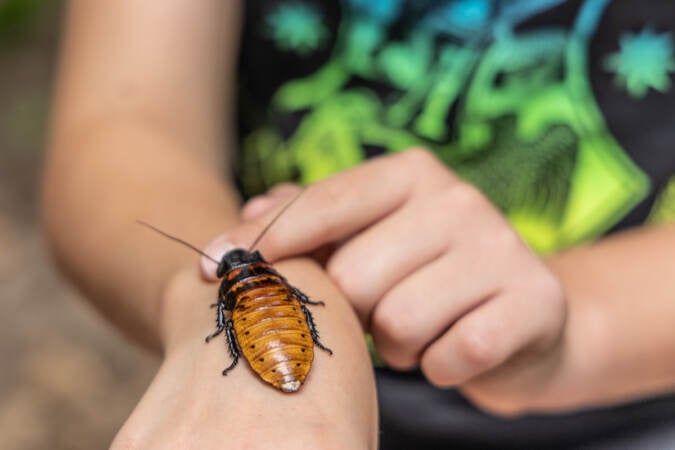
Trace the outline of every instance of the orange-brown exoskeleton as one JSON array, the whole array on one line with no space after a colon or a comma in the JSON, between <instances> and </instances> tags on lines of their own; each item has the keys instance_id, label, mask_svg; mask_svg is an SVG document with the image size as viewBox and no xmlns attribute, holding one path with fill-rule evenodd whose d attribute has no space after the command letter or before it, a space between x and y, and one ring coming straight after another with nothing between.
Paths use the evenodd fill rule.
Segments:
<instances>
[{"instance_id":1,"label":"orange-brown exoskeleton","mask_svg":"<svg viewBox=\"0 0 675 450\"><path fill-rule=\"evenodd\" d=\"M235 367L240 356L244 357L256 373L265 381L284 392L296 392L305 380L311 368L314 345L332 354L331 350L321 343L308 305L323 305L323 302L313 302L298 289L290 285L257 251L251 252L241 249L234 249L225 254L218 267L218 277L222 278L217 306L217 330L207 337L207 341L224 331L233 361L222 373L226 374ZM230 312L230 318L226 317L225 312Z\"/></svg>"},{"instance_id":2,"label":"orange-brown exoskeleton","mask_svg":"<svg viewBox=\"0 0 675 450\"><path fill-rule=\"evenodd\" d=\"M224 376L237 365L240 356L244 357L261 379L285 393L296 392L303 384L311 368L314 345L332 355L332 350L321 344L312 314L306 305L324 305L324 303L312 301L298 289L293 286L253 249L265 233L292 202L290 202L265 228L248 250L236 249L227 252L220 262L195 247L144 222L138 222L165 236L189 247L218 264L217 276L222 279L218 294L218 302L210 306L217 308L217 330L205 338L207 342L224 332L233 361L223 372Z\"/></svg>"}]
</instances>

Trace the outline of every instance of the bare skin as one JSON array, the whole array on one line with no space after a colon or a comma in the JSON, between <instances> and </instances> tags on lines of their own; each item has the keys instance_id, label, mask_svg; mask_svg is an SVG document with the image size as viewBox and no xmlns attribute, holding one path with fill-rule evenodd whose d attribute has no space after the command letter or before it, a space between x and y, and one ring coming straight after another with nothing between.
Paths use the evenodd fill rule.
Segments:
<instances>
[{"instance_id":1,"label":"bare skin","mask_svg":"<svg viewBox=\"0 0 675 450\"><path fill-rule=\"evenodd\" d=\"M240 202L230 181L225 178L230 162L224 155L234 148L226 126L232 117L224 99L231 98L240 17L239 2L173 0L162 2L72 0L69 5L53 119L52 134L45 169L43 208L44 223L51 249L60 266L96 307L130 336L163 355L163 363L151 386L112 444L112 448L271 448L346 448L361 449L377 447L377 409L372 369L356 315L326 274L311 260L295 258L279 263L276 268L310 296L326 301L326 308L314 312L322 337L336 351L333 357L319 353L305 386L296 394L286 395L260 382L245 362L225 378L220 373L231 362L224 339L205 344L204 337L213 331L215 314L207 305L216 300L217 286L200 279L197 255L134 224L139 218L201 246L212 236L239 223Z\"/></svg>"},{"instance_id":2,"label":"bare skin","mask_svg":"<svg viewBox=\"0 0 675 450\"><path fill-rule=\"evenodd\" d=\"M348 304L317 265L305 260L288 260L275 267L314 298L326 299L327 306L312 309L324 343L330 343L335 353L331 356L317 349L311 371L305 383L296 394L282 394L259 379L244 360L223 378L221 371L232 362L223 336L205 345L204 338L214 327L214 315L203 300L214 296L214 285L202 282L194 264L174 276L167 290L166 323L176 324L167 329L165 358L160 370L132 415L119 433L112 447L116 449L185 448L207 448L258 449L281 448L354 449L377 448L375 431L377 422L372 369L365 361L368 357L360 332L346 333L359 328L357 320Z\"/></svg>"},{"instance_id":3,"label":"bare skin","mask_svg":"<svg viewBox=\"0 0 675 450\"><path fill-rule=\"evenodd\" d=\"M305 258L279 263L279 270L310 295L327 301L327 310L315 313L324 338L337 352L333 358L318 356L311 380L299 396L278 400L280 394L261 385L244 365L225 380L216 375L228 361L224 347L203 344L204 324L213 325L213 313L205 308L215 294L215 285L199 279L194 256L173 243L154 240L132 224L137 219L147 220L199 246L222 234L207 250L218 257L224 241L246 246L296 189L288 186L249 203L239 221L239 202L228 179L222 148L234 148L223 129L231 114L220 100L230 96L239 15L236 2L191 2L73 1L57 93L53 138L46 167L44 214L51 245L64 270L108 317L136 339L163 352L165 361L150 389L115 441L115 448L154 448L178 443L187 448L247 447L330 448L367 448L375 445L377 427L373 385L357 321L347 306L347 300L365 328L373 333L379 351L394 368L420 366L429 380L440 386L457 386L480 407L498 414L565 410L610 403L673 390L675 383L673 317L675 231L671 228L646 228L608 238L543 260L532 254L488 201L422 149L371 162L314 185L292 208L303 221L280 221L259 245L265 257L274 260L292 258L332 244L324 271ZM203 265L207 281L214 267ZM252 433L265 423L265 433Z\"/></svg>"},{"instance_id":4,"label":"bare skin","mask_svg":"<svg viewBox=\"0 0 675 450\"><path fill-rule=\"evenodd\" d=\"M303 221L280 221L262 241L259 248L273 259L309 252L331 243L334 249L325 262L327 271L351 302L365 328L373 334L377 350L390 366L403 369L419 366L430 382L442 387L456 386L479 406L493 413L511 415L535 411L562 411L614 403L675 390L675 334L672 325L675 315L675 264L671 255L675 246L674 227L648 228L623 233L543 260L531 252L501 215L476 189L463 182L429 152L414 150L373 160L309 187L289 212ZM285 184L267 195L250 200L243 212L250 224L225 233L205 248L218 255L224 242L244 241L273 215L278 206L298 194L299 187ZM213 278L213 265L202 259L204 278Z\"/></svg>"}]
</instances>

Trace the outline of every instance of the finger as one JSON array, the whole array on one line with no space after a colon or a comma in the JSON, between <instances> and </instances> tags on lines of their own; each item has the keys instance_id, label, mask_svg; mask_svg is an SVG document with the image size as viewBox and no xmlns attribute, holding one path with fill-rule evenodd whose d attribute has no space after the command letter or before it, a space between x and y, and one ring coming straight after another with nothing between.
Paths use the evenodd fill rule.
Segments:
<instances>
[{"instance_id":1,"label":"finger","mask_svg":"<svg viewBox=\"0 0 675 450\"><path fill-rule=\"evenodd\" d=\"M442 227L422 226L417 219L424 209L419 203L410 202L346 242L335 251L328 263L327 271L356 308L362 323L366 325L372 307L376 301L380 300L391 287L412 273L439 257L446 249L447 239Z\"/></svg>"},{"instance_id":2,"label":"finger","mask_svg":"<svg viewBox=\"0 0 675 450\"><path fill-rule=\"evenodd\" d=\"M299 186L292 183L280 183L266 193L252 198L246 202L242 209L241 214L242 220L248 222L256 219L271 211L279 205L291 199L303 189Z\"/></svg>"},{"instance_id":3,"label":"finger","mask_svg":"<svg viewBox=\"0 0 675 450\"><path fill-rule=\"evenodd\" d=\"M253 198L246 203L243 208L241 214L244 221L253 220L271 210L277 205L283 203L297 194L302 188L292 183L282 183L277 185L264 195L258 196ZM200 270L203 279L207 281L213 281L217 280L217 265L211 258L220 261L225 253L234 248L246 248L247 244L240 241L238 246L231 242L232 238L228 232L218 236L205 247L203 251L212 258L202 256L200 263Z\"/></svg>"},{"instance_id":4,"label":"finger","mask_svg":"<svg viewBox=\"0 0 675 450\"><path fill-rule=\"evenodd\" d=\"M380 157L312 185L270 230L259 245L262 253L271 261L285 256L307 252L327 243L352 235L384 217L403 204L414 192L431 191L455 178L437 159L428 152L417 149L390 156ZM249 226L238 229L236 239L243 241L252 242L263 227L273 219L278 207L257 219Z\"/></svg>"},{"instance_id":5,"label":"finger","mask_svg":"<svg viewBox=\"0 0 675 450\"><path fill-rule=\"evenodd\" d=\"M386 362L394 367L403 369L416 366L424 349L447 330L449 324L453 323L473 308L496 295L500 281L491 268L492 263L469 249L463 249L446 254L415 272L393 287L376 306L372 314L371 329L377 350Z\"/></svg>"},{"instance_id":6,"label":"finger","mask_svg":"<svg viewBox=\"0 0 675 450\"><path fill-rule=\"evenodd\" d=\"M235 248L245 249L249 250L251 243L256 241L257 237L264 233L265 227L260 228L263 231L257 230L255 221L253 225L242 224L236 228L228 231L218 236L205 247L203 251L207 256L202 256L200 260L200 266L202 277L207 281L214 281L218 279L217 273L218 263L215 261L220 261L227 252ZM280 213L274 212L271 221ZM281 210L289 205L281 204ZM256 235L252 234L254 231Z\"/></svg>"},{"instance_id":7,"label":"finger","mask_svg":"<svg viewBox=\"0 0 675 450\"><path fill-rule=\"evenodd\" d=\"M466 196L457 186L429 195L412 199L399 209L349 240L336 251L329 262L327 268L332 277L356 307L363 324L367 326L371 307L378 301L394 286L409 275L435 260L443 253L461 251L464 257L446 268L447 272L440 271L434 274L438 279L425 279L429 286L438 286L454 274L464 272L467 265L478 264L475 259L482 256L487 261L480 261L484 271L473 279L462 278L463 282L483 286L486 268L494 266L496 259L485 257L494 253L488 241L486 249L476 248L485 245L479 240L470 237L481 234L476 230L487 228L489 233L498 215L491 210L483 211L470 210L461 204ZM473 216L480 216L479 224ZM445 264L445 260L437 264Z\"/></svg>"},{"instance_id":8,"label":"finger","mask_svg":"<svg viewBox=\"0 0 675 450\"><path fill-rule=\"evenodd\" d=\"M226 235L220 235L208 244L202 251L210 257L201 256L200 261L200 270L202 277L205 281L218 281L217 272L218 264L214 261L220 261L227 252L235 248L240 247L227 240Z\"/></svg>"},{"instance_id":9,"label":"finger","mask_svg":"<svg viewBox=\"0 0 675 450\"><path fill-rule=\"evenodd\" d=\"M551 322L560 320L560 314L552 314L551 303L538 292L529 293L525 290L512 290L491 299L463 317L425 351L421 360L421 367L428 380L434 384L444 387L461 384L502 364L517 353L546 341L552 341L551 334L559 332L560 326ZM527 316L522 316L525 311Z\"/></svg>"},{"instance_id":10,"label":"finger","mask_svg":"<svg viewBox=\"0 0 675 450\"><path fill-rule=\"evenodd\" d=\"M298 194L298 192L303 189L301 186L295 183L289 182L282 182L273 186L267 193L269 195L282 198L290 198Z\"/></svg>"}]
</instances>

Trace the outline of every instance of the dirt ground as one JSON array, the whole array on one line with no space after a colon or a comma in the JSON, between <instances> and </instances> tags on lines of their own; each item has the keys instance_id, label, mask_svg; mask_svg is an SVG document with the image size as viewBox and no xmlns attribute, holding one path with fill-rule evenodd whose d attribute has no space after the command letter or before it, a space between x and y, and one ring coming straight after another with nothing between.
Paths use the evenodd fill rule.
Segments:
<instances>
[{"instance_id":1,"label":"dirt ground","mask_svg":"<svg viewBox=\"0 0 675 450\"><path fill-rule=\"evenodd\" d=\"M38 221L38 189L58 31L58 11L44 11L29 30L0 47L0 358L3 368L0 373L0 449L105 449L139 399L154 373L158 362L126 341L100 317L57 273L44 248Z\"/></svg>"}]
</instances>

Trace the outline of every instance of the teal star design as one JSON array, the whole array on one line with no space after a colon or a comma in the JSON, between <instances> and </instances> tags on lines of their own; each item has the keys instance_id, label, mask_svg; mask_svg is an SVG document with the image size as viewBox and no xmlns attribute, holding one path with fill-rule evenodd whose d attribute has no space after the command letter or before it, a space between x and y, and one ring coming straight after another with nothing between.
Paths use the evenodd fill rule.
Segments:
<instances>
[{"instance_id":1,"label":"teal star design","mask_svg":"<svg viewBox=\"0 0 675 450\"><path fill-rule=\"evenodd\" d=\"M638 98L644 97L650 88L663 93L668 91L671 85L670 73L675 72L675 62L673 40L671 33L658 34L649 27L637 33L626 33L621 36L619 51L608 56L604 62L605 68L615 74L615 84L624 89L632 96Z\"/></svg>"},{"instance_id":2,"label":"teal star design","mask_svg":"<svg viewBox=\"0 0 675 450\"><path fill-rule=\"evenodd\" d=\"M313 5L299 2L282 3L266 17L266 34L274 41L278 48L287 51L292 51L304 56L318 50L325 42L330 34L322 22L322 17Z\"/></svg>"}]
</instances>

